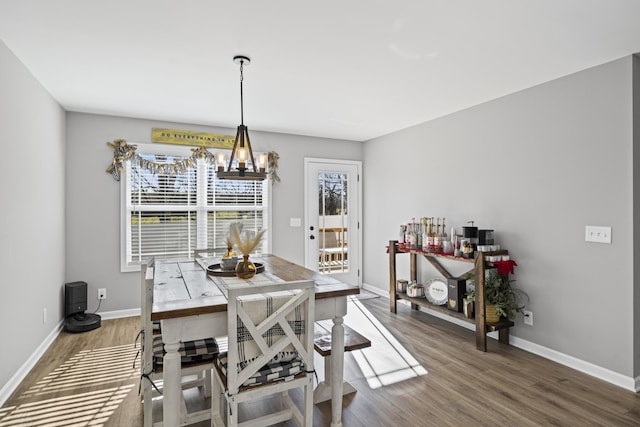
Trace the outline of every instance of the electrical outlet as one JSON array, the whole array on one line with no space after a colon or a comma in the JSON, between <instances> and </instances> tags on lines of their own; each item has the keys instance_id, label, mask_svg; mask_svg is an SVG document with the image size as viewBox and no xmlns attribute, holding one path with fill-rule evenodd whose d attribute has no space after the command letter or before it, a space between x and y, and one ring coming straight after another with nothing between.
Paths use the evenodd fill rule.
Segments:
<instances>
[{"instance_id":1,"label":"electrical outlet","mask_svg":"<svg viewBox=\"0 0 640 427\"><path fill-rule=\"evenodd\" d=\"M593 226L588 226L588 224L585 228L585 241L589 242L604 243L611 244L611 227Z\"/></svg>"},{"instance_id":2,"label":"electrical outlet","mask_svg":"<svg viewBox=\"0 0 640 427\"><path fill-rule=\"evenodd\" d=\"M527 325L533 326L533 315L532 311L526 311L526 309L523 313L524 317L524 324Z\"/></svg>"},{"instance_id":3,"label":"electrical outlet","mask_svg":"<svg viewBox=\"0 0 640 427\"><path fill-rule=\"evenodd\" d=\"M106 288L99 288L97 291L98 295L98 299L101 300L107 299L106 298Z\"/></svg>"}]
</instances>

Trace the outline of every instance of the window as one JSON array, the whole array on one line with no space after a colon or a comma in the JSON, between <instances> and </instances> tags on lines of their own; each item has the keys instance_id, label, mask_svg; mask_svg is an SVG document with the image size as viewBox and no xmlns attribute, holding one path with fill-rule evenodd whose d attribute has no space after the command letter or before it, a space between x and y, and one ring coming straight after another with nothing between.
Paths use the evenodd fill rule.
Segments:
<instances>
[{"instance_id":1,"label":"window","mask_svg":"<svg viewBox=\"0 0 640 427\"><path fill-rule=\"evenodd\" d=\"M226 239L230 225L239 221L245 230L258 231L269 226L269 181L249 181L217 180L214 166L200 159L193 167L178 168L175 163L188 158L192 152L182 147L161 147L139 144L138 153L142 162L126 162L123 178L123 197L122 230L123 242L121 271L134 271L138 269L141 261L152 256L162 258L192 258L196 248L215 248L222 254L226 248ZM269 252L270 238L268 230L255 253Z\"/></svg>"}]
</instances>

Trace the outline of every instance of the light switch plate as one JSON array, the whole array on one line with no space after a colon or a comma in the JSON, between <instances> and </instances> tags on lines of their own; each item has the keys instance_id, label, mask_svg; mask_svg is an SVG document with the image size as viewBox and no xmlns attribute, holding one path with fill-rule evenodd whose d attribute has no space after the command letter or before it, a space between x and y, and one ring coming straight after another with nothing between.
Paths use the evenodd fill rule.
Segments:
<instances>
[{"instance_id":1,"label":"light switch plate","mask_svg":"<svg viewBox=\"0 0 640 427\"><path fill-rule=\"evenodd\" d=\"M301 225L301 218L290 218L290 227L300 227Z\"/></svg>"},{"instance_id":2,"label":"light switch plate","mask_svg":"<svg viewBox=\"0 0 640 427\"><path fill-rule=\"evenodd\" d=\"M611 227L593 226L587 225L585 229L585 241L589 242L604 243L611 244L612 241L611 236Z\"/></svg>"}]
</instances>

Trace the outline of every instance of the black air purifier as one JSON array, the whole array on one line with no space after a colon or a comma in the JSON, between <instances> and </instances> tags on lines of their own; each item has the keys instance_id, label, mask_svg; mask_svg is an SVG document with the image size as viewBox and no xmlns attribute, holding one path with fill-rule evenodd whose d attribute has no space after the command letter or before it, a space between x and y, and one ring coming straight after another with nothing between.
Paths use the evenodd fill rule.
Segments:
<instances>
[{"instance_id":1,"label":"black air purifier","mask_svg":"<svg viewBox=\"0 0 640 427\"><path fill-rule=\"evenodd\" d=\"M101 326L101 316L91 313L84 313L87 309L87 283L82 281L65 284L65 330L69 332L86 332L97 328Z\"/></svg>"}]
</instances>

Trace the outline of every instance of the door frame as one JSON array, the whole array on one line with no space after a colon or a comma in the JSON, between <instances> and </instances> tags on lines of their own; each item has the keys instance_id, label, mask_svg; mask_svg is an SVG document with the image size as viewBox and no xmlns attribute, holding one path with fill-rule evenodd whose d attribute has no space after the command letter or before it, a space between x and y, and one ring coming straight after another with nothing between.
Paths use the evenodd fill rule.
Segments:
<instances>
[{"instance_id":1,"label":"door frame","mask_svg":"<svg viewBox=\"0 0 640 427\"><path fill-rule=\"evenodd\" d=\"M357 170L356 182L357 194L356 200L357 218L357 227L355 239L350 233L349 237L349 241L355 240L357 244L357 259L349 261L355 261L355 268L357 268L357 285L361 288L363 283L362 264L362 255L363 251L362 244L363 240L362 233L362 208L363 204L362 199L362 161L356 160L347 160L305 157L304 160L304 237L305 267L310 269L309 250L309 244L308 244L310 237L308 204L310 195L308 189L309 184L308 180L309 166L312 163L318 163L355 166ZM312 196L316 197L316 193Z\"/></svg>"}]
</instances>

